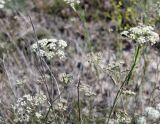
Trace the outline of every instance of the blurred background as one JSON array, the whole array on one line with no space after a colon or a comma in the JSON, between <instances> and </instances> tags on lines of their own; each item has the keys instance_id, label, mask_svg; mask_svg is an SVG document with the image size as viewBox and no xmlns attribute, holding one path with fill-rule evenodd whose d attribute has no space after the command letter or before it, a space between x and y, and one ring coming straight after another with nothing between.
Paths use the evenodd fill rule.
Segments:
<instances>
[{"instance_id":1,"label":"blurred background","mask_svg":"<svg viewBox=\"0 0 160 124\"><path fill-rule=\"evenodd\" d=\"M76 120L78 117L76 109L77 100L76 102L77 94L76 88L79 78L82 84L87 84L91 86L96 95L91 100L92 111L89 118L84 114L84 124L105 124L106 118L108 115L116 94L122 81L131 65L135 46L136 45L120 35L121 32L137 25L141 23L154 26L157 33L160 33L160 5L159 0L81 0L79 6L75 6L77 13L67 4L62 0L6 0L4 5L0 0L0 104L0 116L6 118L10 118L13 112L9 111L16 99L27 93L35 94L40 87L47 95L45 84L39 85L43 82L42 77L43 74L50 89L48 90L55 89L49 94L52 94L53 98L59 94L55 85L52 86L52 72L59 84L61 91L65 90L61 95L68 100L68 105L71 108L63 115L67 115L71 118L65 122L68 124L76 124ZM124 110L126 111L128 116L135 117L141 115L145 107L150 105L153 106L160 102L160 83L159 48L160 46L158 42L156 45L145 49L137 66L129 84L125 89L133 91L136 95L130 96L122 95L118 101L115 111ZM68 46L65 50L66 57L63 61L56 58L51 61L46 59L45 63L41 63L31 50L30 46L37 41L44 38L54 38L66 40ZM111 63L115 62L124 61L118 68L113 69L113 72L107 72L99 68L94 64L89 63L88 61L93 58L104 67ZM60 78L63 73L68 74L72 77L71 85L66 85ZM87 97L81 97L82 101L81 106L84 113L88 112L87 108L89 103ZM73 117L72 112L76 114ZM110 123L117 124L114 121ZM93 52L92 56L88 55ZM115 113L112 114L116 117Z\"/></svg>"}]
</instances>

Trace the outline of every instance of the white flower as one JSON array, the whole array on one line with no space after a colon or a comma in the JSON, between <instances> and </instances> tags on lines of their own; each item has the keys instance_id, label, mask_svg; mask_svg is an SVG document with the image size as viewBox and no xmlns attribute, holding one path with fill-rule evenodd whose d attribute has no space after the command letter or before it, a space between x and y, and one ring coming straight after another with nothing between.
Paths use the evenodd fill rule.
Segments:
<instances>
[{"instance_id":1,"label":"white flower","mask_svg":"<svg viewBox=\"0 0 160 124\"><path fill-rule=\"evenodd\" d=\"M23 122L29 122L30 116L28 114L24 113L22 113L20 121Z\"/></svg>"},{"instance_id":2,"label":"white flower","mask_svg":"<svg viewBox=\"0 0 160 124\"><path fill-rule=\"evenodd\" d=\"M127 36L129 32L128 31L124 31L119 34L126 36Z\"/></svg>"},{"instance_id":3,"label":"white flower","mask_svg":"<svg viewBox=\"0 0 160 124\"><path fill-rule=\"evenodd\" d=\"M156 105L156 111L157 109L160 113L160 103Z\"/></svg>"},{"instance_id":4,"label":"white flower","mask_svg":"<svg viewBox=\"0 0 160 124\"><path fill-rule=\"evenodd\" d=\"M141 44L144 44L146 42L145 37L140 36L140 37L137 38L137 42Z\"/></svg>"},{"instance_id":5,"label":"white flower","mask_svg":"<svg viewBox=\"0 0 160 124\"><path fill-rule=\"evenodd\" d=\"M15 105L12 105L12 107L14 111L15 115L16 113L16 119L17 117L18 121L23 122L29 122L30 120L31 117L32 119L33 114L38 118L40 118L42 116L40 112L37 109L37 105L39 106L45 102L47 98L46 97L43 93L44 92L40 92L38 93L34 96L33 97L29 94L25 94L25 95L18 99Z\"/></svg>"},{"instance_id":6,"label":"white flower","mask_svg":"<svg viewBox=\"0 0 160 124\"><path fill-rule=\"evenodd\" d=\"M4 0L0 0L0 9L3 9L5 4L5 1Z\"/></svg>"},{"instance_id":7,"label":"white flower","mask_svg":"<svg viewBox=\"0 0 160 124\"><path fill-rule=\"evenodd\" d=\"M144 116L140 117L139 117L136 122L136 124L147 124L146 119L146 117Z\"/></svg>"},{"instance_id":8,"label":"white flower","mask_svg":"<svg viewBox=\"0 0 160 124\"><path fill-rule=\"evenodd\" d=\"M94 93L92 89L89 85L85 84L81 84L79 90L83 93L85 94L83 95L90 97L91 96L95 96L96 95L95 91Z\"/></svg>"},{"instance_id":9,"label":"white flower","mask_svg":"<svg viewBox=\"0 0 160 124\"><path fill-rule=\"evenodd\" d=\"M49 43L50 42L56 43L58 40L54 38L48 39Z\"/></svg>"},{"instance_id":10,"label":"white flower","mask_svg":"<svg viewBox=\"0 0 160 124\"><path fill-rule=\"evenodd\" d=\"M38 41L39 46L43 48L44 47L47 45L48 41L47 39L43 39Z\"/></svg>"},{"instance_id":11,"label":"white flower","mask_svg":"<svg viewBox=\"0 0 160 124\"><path fill-rule=\"evenodd\" d=\"M134 40L136 39L136 35L134 34L130 34L129 37L130 38Z\"/></svg>"},{"instance_id":12,"label":"white flower","mask_svg":"<svg viewBox=\"0 0 160 124\"><path fill-rule=\"evenodd\" d=\"M65 111L67 108L67 100L62 98L54 105L54 109L60 111Z\"/></svg>"},{"instance_id":13,"label":"white flower","mask_svg":"<svg viewBox=\"0 0 160 124\"><path fill-rule=\"evenodd\" d=\"M21 101L21 106L26 106L26 102L24 100L22 103Z\"/></svg>"},{"instance_id":14,"label":"white flower","mask_svg":"<svg viewBox=\"0 0 160 124\"><path fill-rule=\"evenodd\" d=\"M75 11L76 11L75 6L75 4L80 4L80 0L65 0L63 1L70 5L73 9Z\"/></svg>"},{"instance_id":15,"label":"white flower","mask_svg":"<svg viewBox=\"0 0 160 124\"><path fill-rule=\"evenodd\" d=\"M129 31L134 34L139 35L143 34L143 32L140 26L136 26L138 27L129 28L131 29Z\"/></svg>"},{"instance_id":16,"label":"white flower","mask_svg":"<svg viewBox=\"0 0 160 124\"><path fill-rule=\"evenodd\" d=\"M68 4L79 4L80 2L80 0L63 0Z\"/></svg>"},{"instance_id":17,"label":"white flower","mask_svg":"<svg viewBox=\"0 0 160 124\"><path fill-rule=\"evenodd\" d=\"M21 113L25 110L21 107L18 108L18 113Z\"/></svg>"},{"instance_id":18,"label":"white flower","mask_svg":"<svg viewBox=\"0 0 160 124\"><path fill-rule=\"evenodd\" d=\"M37 42L33 44L32 43L31 50L37 54L39 56L48 58L49 60L55 57L59 57L62 58L65 56L64 52L64 48L68 46L67 45L66 41L59 39L61 40L54 39L56 38L53 38L49 39L44 39L40 40Z\"/></svg>"},{"instance_id":19,"label":"white flower","mask_svg":"<svg viewBox=\"0 0 160 124\"><path fill-rule=\"evenodd\" d=\"M56 55L60 57L60 59L65 57L65 55L63 51L59 50L58 50L56 54L58 54Z\"/></svg>"},{"instance_id":20,"label":"white flower","mask_svg":"<svg viewBox=\"0 0 160 124\"><path fill-rule=\"evenodd\" d=\"M67 45L66 41L62 40L59 40L59 46L63 48L67 47Z\"/></svg>"},{"instance_id":21,"label":"white flower","mask_svg":"<svg viewBox=\"0 0 160 124\"><path fill-rule=\"evenodd\" d=\"M123 89L122 94L130 96L136 95L136 93L130 90L124 90Z\"/></svg>"},{"instance_id":22,"label":"white flower","mask_svg":"<svg viewBox=\"0 0 160 124\"><path fill-rule=\"evenodd\" d=\"M29 94L25 94L23 97L27 99L28 101L32 101L33 99L31 95Z\"/></svg>"},{"instance_id":23,"label":"white flower","mask_svg":"<svg viewBox=\"0 0 160 124\"><path fill-rule=\"evenodd\" d=\"M160 118L160 112L152 107L146 107L144 111L144 115L150 120L156 120Z\"/></svg>"},{"instance_id":24,"label":"white flower","mask_svg":"<svg viewBox=\"0 0 160 124\"><path fill-rule=\"evenodd\" d=\"M18 98L17 103L21 103L19 102L23 101L23 98Z\"/></svg>"},{"instance_id":25,"label":"white flower","mask_svg":"<svg viewBox=\"0 0 160 124\"><path fill-rule=\"evenodd\" d=\"M56 49L56 44L54 43L50 44L48 46L49 49Z\"/></svg>"},{"instance_id":26,"label":"white flower","mask_svg":"<svg viewBox=\"0 0 160 124\"><path fill-rule=\"evenodd\" d=\"M35 114L37 118L41 118L42 117L41 113L37 112Z\"/></svg>"},{"instance_id":27,"label":"white flower","mask_svg":"<svg viewBox=\"0 0 160 124\"><path fill-rule=\"evenodd\" d=\"M0 9L4 8L4 5L2 4L0 4Z\"/></svg>"},{"instance_id":28,"label":"white flower","mask_svg":"<svg viewBox=\"0 0 160 124\"><path fill-rule=\"evenodd\" d=\"M41 93L37 93L34 98L35 104L36 105L38 105L44 103L47 99L47 98L44 94L43 92L39 92Z\"/></svg>"},{"instance_id":29,"label":"white flower","mask_svg":"<svg viewBox=\"0 0 160 124\"><path fill-rule=\"evenodd\" d=\"M2 4L5 4L5 1L4 0L0 0L1 5Z\"/></svg>"},{"instance_id":30,"label":"white flower","mask_svg":"<svg viewBox=\"0 0 160 124\"><path fill-rule=\"evenodd\" d=\"M148 26L141 24L138 25L138 26L130 28L128 31L125 31L121 33L122 37L124 35L131 39L135 41L139 44L141 45L147 43L148 45L148 43L152 45L153 45L157 42L159 41L159 34L155 32L154 33L154 28L152 26Z\"/></svg>"},{"instance_id":31,"label":"white flower","mask_svg":"<svg viewBox=\"0 0 160 124\"><path fill-rule=\"evenodd\" d=\"M45 55L46 57L46 52L45 51L40 49L41 50L37 51L37 55L40 56L44 57Z\"/></svg>"}]
</instances>

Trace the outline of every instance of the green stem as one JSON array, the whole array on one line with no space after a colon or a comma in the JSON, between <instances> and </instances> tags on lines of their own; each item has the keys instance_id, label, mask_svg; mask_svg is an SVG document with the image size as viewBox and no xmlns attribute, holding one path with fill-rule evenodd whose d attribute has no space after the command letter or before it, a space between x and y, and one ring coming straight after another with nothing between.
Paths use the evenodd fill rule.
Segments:
<instances>
[{"instance_id":1,"label":"green stem","mask_svg":"<svg viewBox=\"0 0 160 124\"><path fill-rule=\"evenodd\" d=\"M110 111L108 119L106 124L109 124L110 119L115 108L117 102L121 94L121 92L124 86L127 85L128 85L129 82L131 78L132 74L137 62L139 57L138 58L139 55L141 46L139 44L138 47L136 50L134 60L130 70L125 79L122 83L118 91L114 100L114 101L111 111Z\"/></svg>"},{"instance_id":2,"label":"green stem","mask_svg":"<svg viewBox=\"0 0 160 124\"><path fill-rule=\"evenodd\" d=\"M78 8L79 6L78 10L80 11L76 11L77 15L79 16L80 20L82 23L84 28L83 32L85 40L87 43L87 47L89 50L90 51L94 50L93 49L90 41L89 35L89 31L86 24L85 13L83 9L82 11L82 9L79 5Z\"/></svg>"}]
</instances>

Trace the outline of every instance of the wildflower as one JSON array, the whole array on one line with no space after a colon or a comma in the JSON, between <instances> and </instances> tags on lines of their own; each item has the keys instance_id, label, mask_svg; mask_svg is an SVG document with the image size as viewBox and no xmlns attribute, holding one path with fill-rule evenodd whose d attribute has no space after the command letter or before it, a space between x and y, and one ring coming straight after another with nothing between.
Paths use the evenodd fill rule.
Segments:
<instances>
[{"instance_id":1,"label":"wildflower","mask_svg":"<svg viewBox=\"0 0 160 124\"><path fill-rule=\"evenodd\" d=\"M5 1L4 0L0 0L0 9L3 9L5 4Z\"/></svg>"},{"instance_id":2,"label":"wildflower","mask_svg":"<svg viewBox=\"0 0 160 124\"><path fill-rule=\"evenodd\" d=\"M42 115L41 114L36 108L43 104L46 100L46 96L41 92L39 93L38 93L34 96L29 95L31 94L26 94L18 99L15 105L12 105L12 107L14 111L16 114L16 118L14 119L17 123L17 121L22 122L29 122L33 115L34 115L38 118L40 118Z\"/></svg>"},{"instance_id":3,"label":"wildflower","mask_svg":"<svg viewBox=\"0 0 160 124\"><path fill-rule=\"evenodd\" d=\"M65 0L63 1L70 5L73 9L75 11L76 11L75 6L75 4L80 4L80 0Z\"/></svg>"},{"instance_id":4,"label":"wildflower","mask_svg":"<svg viewBox=\"0 0 160 124\"><path fill-rule=\"evenodd\" d=\"M136 95L136 93L130 90L124 90L126 91L122 91L122 94L129 96L130 96Z\"/></svg>"},{"instance_id":5,"label":"wildflower","mask_svg":"<svg viewBox=\"0 0 160 124\"><path fill-rule=\"evenodd\" d=\"M55 57L59 57L61 59L65 57L64 48L68 46L67 45L66 41L62 40L58 40L54 38L50 38L52 39L42 39L37 42L33 44L32 43L31 50L34 52L39 56L48 58L49 60Z\"/></svg>"},{"instance_id":6,"label":"wildflower","mask_svg":"<svg viewBox=\"0 0 160 124\"><path fill-rule=\"evenodd\" d=\"M122 123L129 124L131 123L131 119L125 111L121 111L121 110L117 112L116 115L118 122Z\"/></svg>"},{"instance_id":7,"label":"wildflower","mask_svg":"<svg viewBox=\"0 0 160 124\"><path fill-rule=\"evenodd\" d=\"M156 120L160 118L160 112L152 107L146 107L144 113L145 116L150 120Z\"/></svg>"},{"instance_id":8,"label":"wildflower","mask_svg":"<svg viewBox=\"0 0 160 124\"><path fill-rule=\"evenodd\" d=\"M33 99L31 95L30 94L26 94L22 97L25 98L29 101L32 101Z\"/></svg>"},{"instance_id":9,"label":"wildflower","mask_svg":"<svg viewBox=\"0 0 160 124\"><path fill-rule=\"evenodd\" d=\"M154 11L159 18L160 16L160 2L159 1L154 4L153 5L151 9L154 10Z\"/></svg>"},{"instance_id":10,"label":"wildflower","mask_svg":"<svg viewBox=\"0 0 160 124\"><path fill-rule=\"evenodd\" d=\"M58 50L56 54L56 55L60 57L60 59L64 58L65 56L64 52L60 50Z\"/></svg>"},{"instance_id":11,"label":"wildflower","mask_svg":"<svg viewBox=\"0 0 160 124\"><path fill-rule=\"evenodd\" d=\"M37 93L34 98L34 102L36 102L33 104L37 105L42 104L47 100L47 98L44 94L43 92L39 92L41 93Z\"/></svg>"},{"instance_id":12,"label":"wildflower","mask_svg":"<svg viewBox=\"0 0 160 124\"><path fill-rule=\"evenodd\" d=\"M37 112L36 111L35 115L38 119L42 117L41 113Z\"/></svg>"},{"instance_id":13,"label":"wildflower","mask_svg":"<svg viewBox=\"0 0 160 124\"><path fill-rule=\"evenodd\" d=\"M66 100L62 98L54 105L54 109L58 111L65 111L67 108L67 100Z\"/></svg>"},{"instance_id":14,"label":"wildflower","mask_svg":"<svg viewBox=\"0 0 160 124\"><path fill-rule=\"evenodd\" d=\"M91 96L95 96L96 95L94 91L93 93L93 91L89 85L85 84L81 84L79 90L83 93L85 94L83 95L90 97Z\"/></svg>"},{"instance_id":15,"label":"wildflower","mask_svg":"<svg viewBox=\"0 0 160 124\"><path fill-rule=\"evenodd\" d=\"M89 60L87 60L89 63L90 64L94 67L100 68L103 69L106 65L103 61L103 57L101 52L92 53L94 52L90 53L87 55L87 59Z\"/></svg>"},{"instance_id":16,"label":"wildflower","mask_svg":"<svg viewBox=\"0 0 160 124\"><path fill-rule=\"evenodd\" d=\"M62 74L59 74L59 77L60 81L64 82L66 84L70 83L70 81L71 83L73 79L72 75L64 73L60 73Z\"/></svg>"},{"instance_id":17,"label":"wildflower","mask_svg":"<svg viewBox=\"0 0 160 124\"><path fill-rule=\"evenodd\" d=\"M135 41L139 44L141 45L143 44L147 44L145 43L153 45L157 42L159 41L159 37L158 33L154 32L154 28L152 26L148 26L141 24L138 25L138 26L130 28L128 31L124 31L120 34L123 36L125 36Z\"/></svg>"},{"instance_id":18,"label":"wildflower","mask_svg":"<svg viewBox=\"0 0 160 124\"><path fill-rule=\"evenodd\" d=\"M26 80L17 80L16 83L18 85L22 85L26 83Z\"/></svg>"},{"instance_id":19,"label":"wildflower","mask_svg":"<svg viewBox=\"0 0 160 124\"><path fill-rule=\"evenodd\" d=\"M63 40L59 40L59 47L65 48L66 46L67 48L67 43Z\"/></svg>"},{"instance_id":20,"label":"wildflower","mask_svg":"<svg viewBox=\"0 0 160 124\"><path fill-rule=\"evenodd\" d=\"M139 117L136 121L136 124L147 124L146 117L144 116Z\"/></svg>"},{"instance_id":21,"label":"wildflower","mask_svg":"<svg viewBox=\"0 0 160 124\"><path fill-rule=\"evenodd\" d=\"M156 105L156 111L157 109L160 113L160 103Z\"/></svg>"}]
</instances>

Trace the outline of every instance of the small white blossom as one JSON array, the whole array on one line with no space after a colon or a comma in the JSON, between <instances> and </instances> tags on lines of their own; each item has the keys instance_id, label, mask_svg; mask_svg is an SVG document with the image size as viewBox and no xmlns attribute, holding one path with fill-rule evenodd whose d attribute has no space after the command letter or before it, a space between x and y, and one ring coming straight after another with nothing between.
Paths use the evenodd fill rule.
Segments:
<instances>
[{"instance_id":1,"label":"small white blossom","mask_svg":"<svg viewBox=\"0 0 160 124\"><path fill-rule=\"evenodd\" d=\"M17 103L21 103L19 102L23 101L23 98L19 98L17 101Z\"/></svg>"},{"instance_id":2,"label":"small white blossom","mask_svg":"<svg viewBox=\"0 0 160 124\"><path fill-rule=\"evenodd\" d=\"M35 114L38 119L42 117L41 113L37 112Z\"/></svg>"},{"instance_id":3,"label":"small white blossom","mask_svg":"<svg viewBox=\"0 0 160 124\"><path fill-rule=\"evenodd\" d=\"M143 117L139 117L136 121L136 124L147 124L146 117L145 116L141 116Z\"/></svg>"},{"instance_id":4,"label":"small white blossom","mask_svg":"<svg viewBox=\"0 0 160 124\"><path fill-rule=\"evenodd\" d=\"M24 113L21 115L20 123L21 122L29 122L30 118L28 114Z\"/></svg>"},{"instance_id":5,"label":"small white blossom","mask_svg":"<svg viewBox=\"0 0 160 124\"><path fill-rule=\"evenodd\" d=\"M124 90L123 89L122 94L129 96L133 96L137 94L136 93L130 90Z\"/></svg>"},{"instance_id":6,"label":"small white blossom","mask_svg":"<svg viewBox=\"0 0 160 124\"><path fill-rule=\"evenodd\" d=\"M129 32L128 31L124 31L119 34L126 36L127 36Z\"/></svg>"},{"instance_id":7,"label":"small white blossom","mask_svg":"<svg viewBox=\"0 0 160 124\"><path fill-rule=\"evenodd\" d=\"M33 99L31 95L29 94L25 94L23 97L27 99L28 101L32 101Z\"/></svg>"},{"instance_id":8,"label":"small white blossom","mask_svg":"<svg viewBox=\"0 0 160 124\"><path fill-rule=\"evenodd\" d=\"M63 1L70 5L73 9L75 11L76 11L75 6L75 4L80 4L80 0L65 0Z\"/></svg>"},{"instance_id":9,"label":"small white blossom","mask_svg":"<svg viewBox=\"0 0 160 124\"><path fill-rule=\"evenodd\" d=\"M29 122L33 115L33 114L38 118L40 118L42 116L38 109L36 108L43 104L46 100L47 99L45 95L44 96L43 92L40 92L38 93L34 96L29 95L31 94L26 94L22 97L18 99L15 105L12 105L12 107L16 115L16 119L13 119L17 121L17 118L19 122Z\"/></svg>"},{"instance_id":10,"label":"small white blossom","mask_svg":"<svg viewBox=\"0 0 160 124\"><path fill-rule=\"evenodd\" d=\"M138 43L143 44L146 42L145 38L143 37L138 37L137 40Z\"/></svg>"},{"instance_id":11,"label":"small white blossom","mask_svg":"<svg viewBox=\"0 0 160 124\"><path fill-rule=\"evenodd\" d=\"M141 45L143 44L147 44L145 43L153 45L157 42L159 41L159 34L155 32L154 33L154 28L152 26L148 26L141 24L138 25L138 26L130 28L128 31L124 31L120 34L123 36L123 35L126 36L131 39L135 41L139 44Z\"/></svg>"},{"instance_id":12,"label":"small white blossom","mask_svg":"<svg viewBox=\"0 0 160 124\"><path fill-rule=\"evenodd\" d=\"M65 48L66 46L67 48L67 43L63 40L59 40L59 47Z\"/></svg>"},{"instance_id":13,"label":"small white blossom","mask_svg":"<svg viewBox=\"0 0 160 124\"><path fill-rule=\"evenodd\" d=\"M125 111L121 111L121 110L117 112L116 111L116 116L119 123L130 124L131 122L131 117L129 117L127 113Z\"/></svg>"},{"instance_id":14,"label":"small white blossom","mask_svg":"<svg viewBox=\"0 0 160 124\"><path fill-rule=\"evenodd\" d=\"M5 1L4 0L0 0L0 9L3 9L5 4Z\"/></svg>"},{"instance_id":15,"label":"small white blossom","mask_svg":"<svg viewBox=\"0 0 160 124\"><path fill-rule=\"evenodd\" d=\"M37 93L34 98L35 105L38 105L44 103L47 99L47 98L44 94L43 92L39 92L41 93Z\"/></svg>"},{"instance_id":16,"label":"small white blossom","mask_svg":"<svg viewBox=\"0 0 160 124\"><path fill-rule=\"evenodd\" d=\"M26 106L26 102L24 100L22 103L21 101L21 106Z\"/></svg>"},{"instance_id":17,"label":"small white blossom","mask_svg":"<svg viewBox=\"0 0 160 124\"><path fill-rule=\"evenodd\" d=\"M150 120L156 120L160 118L160 112L152 107L146 107L144 111L144 115Z\"/></svg>"},{"instance_id":18,"label":"small white blossom","mask_svg":"<svg viewBox=\"0 0 160 124\"><path fill-rule=\"evenodd\" d=\"M55 102L54 108L55 110L60 111L65 111L67 108L67 100L66 100L62 98L56 103Z\"/></svg>"},{"instance_id":19,"label":"small white blossom","mask_svg":"<svg viewBox=\"0 0 160 124\"><path fill-rule=\"evenodd\" d=\"M60 59L65 57L65 55L63 51L59 50L58 50L56 54L60 57Z\"/></svg>"},{"instance_id":20,"label":"small white blossom","mask_svg":"<svg viewBox=\"0 0 160 124\"><path fill-rule=\"evenodd\" d=\"M49 39L44 39L40 40L37 42L33 44L32 43L31 49L34 53L35 52L38 56L45 57L50 60L55 57L59 57L60 59L65 57L65 55L64 50L66 46L67 48L67 44L66 41L59 39L61 40L54 39L56 38L53 38Z\"/></svg>"},{"instance_id":21,"label":"small white blossom","mask_svg":"<svg viewBox=\"0 0 160 124\"><path fill-rule=\"evenodd\" d=\"M160 103L156 105L156 111L157 109L160 113Z\"/></svg>"},{"instance_id":22,"label":"small white blossom","mask_svg":"<svg viewBox=\"0 0 160 124\"><path fill-rule=\"evenodd\" d=\"M143 31L142 30L139 26L135 27L134 27L129 30L130 33L138 35L142 35Z\"/></svg>"},{"instance_id":23,"label":"small white blossom","mask_svg":"<svg viewBox=\"0 0 160 124\"><path fill-rule=\"evenodd\" d=\"M94 93L92 89L89 85L85 84L81 84L79 88L79 90L83 93L85 94L83 95L90 97L91 96L95 96L96 95L95 91Z\"/></svg>"}]
</instances>

